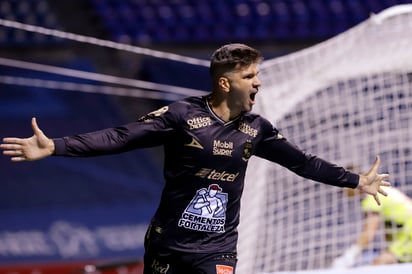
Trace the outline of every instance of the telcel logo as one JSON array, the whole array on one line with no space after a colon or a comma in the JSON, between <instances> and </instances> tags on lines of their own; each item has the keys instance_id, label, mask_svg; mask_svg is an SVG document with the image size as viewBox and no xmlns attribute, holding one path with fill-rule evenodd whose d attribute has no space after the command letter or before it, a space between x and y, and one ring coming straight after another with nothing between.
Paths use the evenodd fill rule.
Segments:
<instances>
[{"instance_id":1,"label":"telcel logo","mask_svg":"<svg viewBox=\"0 0 412 274\"><path fill-rule=\"evenodd\" d=\"M215 170L204 168L203 168L197 172L196 175L197 176L211 180L217 181L228 182L234 182L238 176L239 174L239 172L235 173L229 173L225 171L219 172Z\"/></svg>"}]
</instances>

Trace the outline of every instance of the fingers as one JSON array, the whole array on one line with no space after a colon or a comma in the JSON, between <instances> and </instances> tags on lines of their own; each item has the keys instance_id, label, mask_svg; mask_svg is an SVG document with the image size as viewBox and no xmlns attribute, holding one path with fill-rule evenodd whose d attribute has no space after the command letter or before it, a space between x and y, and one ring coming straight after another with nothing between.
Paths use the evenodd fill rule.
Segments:
<instances>
[{"instance_id":1,"label":"fingers","mask_svg":"<svg viewBox=\"0 0 412 274\"><path fill-rule=\"evenodd\" d=\"M15 149L11 148L7 148L9 149L4 149L3 154L8 156L12 156L21 155L23 154L23 150L18 148Z\"/></svg>"},{"instance_id":2,"label":"fingers","mask_svg":"<svg viewBox=\"0 0 412 274\"><path fill-rule=\"evenodd\" d=\"M7 138L3 138L3 144L1 144L1 147L7 148L12 145L15 144L15 145L19 145L23 144L23 140L22 138L10 137L5 137Z\"/></svg>"},{"instance_id":3,"label":"fingers","mask_svg":"<svg viewBox=\"0 0 412 274\"><path fill-rule=\"evenodd\" d=\"M10 157L10 160L13 162L18 162L27 161L27 157L26 159L25 155L22 154L22 155Z\"/></svg>"},{"instance_id":4,"label":"fingers","mask_svg":"<svg viewBox=\"0 0 412 274\"><path fill-rule=\"evenodd\" d=\"M384 196L387 196L389 194L380 187L378 188L378 192Z\"/></svg>"},{"instance_id":5,"label":"fingers","mask_svg":"<svg viewBox=\"0 0 412 274\"><path fill-rule=\"evenodd\" d=\"M33 137L27 138L7 137L2 140L4 142L0 145L0 149L3 150L3 155L9 156L11 161L14 162L29 161L38 159L42 157L40 149L42 149L41 144L38 140L47 140L37 124L36 118L34 116L31 121L31 125L34 133Z\"/></svg>"},{"instance_id":6,"label":"fingers","mask_svg":"<svg viewBox=\"0 0 412 274\"><path fill-rule=\"evenodd\" d=\"M1 143L0 147L3 151L3 155L10 156L19 156L23 155L23 149L21 145L14 142L11 144L6 144L8 143L2 144Z\"/></svg>"},{"instance_id":7,"label":"fingers","mask_svg":"<svg viewBox=\"0 0 412 274\"><path fill-rule=\"evenodd\" d=\"M387 179L388 179L390 175L386 173L381 173L383 174L379 174L382 180Z\"/></svg>"},{"instance_id":8,"label":"fingers","mask_svg":"<svg viewBox=\"0 0 412 274\"><path fill-rule=\"evenodd\" d=\"M3 150L3 155L7 156L11 156L11 161L17 162L18 161L23 161L25 158L24 154L24 150L25 140L20 138L11 137L3 138L3 142L4 143L0 144L0 149Z\"/></svg>"},{"instance_id":9,"label":"fingers","mask_svg":"<svg viewBox=\"0 0 412 274\"><path fill-rule=\"evenodd\" d=\"M42 132L38 126L37 121L35 117L32 117L31 124L34 134L37 135L41 134Z\"/></svg>"},{"instance_id":10,"label":"fingers","mask_svg":"<svg viewBox=\"0 0 412 274\"><path fill-rule=\"evenodd\" d=\"M3 141L5 143L1 144L0 143L0 147L3 151L4 150L3 154L8 155L15 155L13 154L17 151L22 151L22 143L20 142L21 140L17 138L4 138Z\"/></svg>"},{"instance_id":11,"label":"fingers","mask_svg":"<svg viewBox=\"0 0 412 274\"><path fill-rule=\"evenodd\" d=\"M379 196L380 195L377 194L373 195L373 196L378 205L381 205L380 198L379 200Z\"/></svg>"},{"instance_id":12,"label":"fingers","mask_svg":"<svg viewBox=\"0 0 412 274\"><path fill-rule=\"evenodd\" d=\"M386 181L382 181L381 184L381 186L385 186L390 187L391 185L391 183Z\"/></svg>"},{"instance_id":13,"label":"fingers","mask_svg":"<svg viewBox=\"0 0 412 274\"><path fill-rule=\"evenodd\" d=\"M375 165L376 163L379 167L380 161L380 157L378 154L375 158Z\"/></svg>"},{"instance_id":14,"label":"fingers","mask_svg":"<svg viewBox=\"0 0 412 274\"><path fill-rule=\"evenodd\" d=\"M376 157L373 165L369 171L368 174L374 173L376 174L381 162L380 159L381 158L377 155Z\"/></svg>"},{"instance_id":15,"label":"fingers","mask_svg":"<svg viewBox=\"0 0 412 274\"><path fill-rule=\"evenodd\" d=\"M390 187L391 185L391 183L385 180L389 178L389 174L379 174L379 180L378 193L382 194L382 195L386 196L388 195L386 191L384 191L382 187Z\"/></svg>"},{"instance_id":16,"label":"fingers","mask_svg":"<svg viewBox=\"0 0 412 274\"><path fill-rule=\"evenodd\" d=\"M3 139L3 142L4 143L0 144L0 149L4 150L3 154L4 153L6 155L10 155L16 151L23 151L23 148L25 144L25 140L20 138L9 137Z\"/></svg>"},{"instance_id":17,"label":"fingers","mask_svg":"<svg viewBox=\"0 0 412 274\"><path fill-rule=\"evenodd\" d=\"M26 161L27 159L23 152L20 151L15 153L17 154L9 159L13 162L17 162Z\"/></svg>"},{"instance_id":18,"label":"fingers","mask_svg":"<svg viewBox=\"0 0 412 274\"><path fill-rule=\"evenodd\" d=\"M18 144L13 144L15 143L11 140L13 143L11 144L2 144L1 143L0 148L3 149L3 155L7 156L11 156L11 161L16 162L18 162L26 160L26 159L22 146ZM14 139L12 138L6 138L8 139ZM8 140L2 140L6 142Z\"/></svg>"}]
</instances>

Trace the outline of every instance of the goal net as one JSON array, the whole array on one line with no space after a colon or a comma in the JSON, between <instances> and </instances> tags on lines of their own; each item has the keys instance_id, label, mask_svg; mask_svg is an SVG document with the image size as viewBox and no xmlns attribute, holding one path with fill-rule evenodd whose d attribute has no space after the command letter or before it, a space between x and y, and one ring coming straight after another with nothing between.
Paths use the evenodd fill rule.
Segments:
<instances>
[{"instance_id":1,"label":"goal net","mask_svg":"<svg viewBox=\"0 0 412 274\"><path fill-rule=\"evenodd\" d=\"M260 77L263 84L256 110L272 121L285 137L306 151L343 166L355 164L365 172L371 167L376 155L380 155L382 161L380 172L391 173L390 182L411 196L412 192L412 22L411 5L401 5L387 9L345 32L316 46L285 56L265 61L262 65ZM246 274L264 272L310 270L328 268L336 257L340 255L354 242L362 224L362 215L358 201L345 196L341 188L333 187L304 179L279 166L263 160L253 159L249 167L242 205L240 229L238 274ZM381 232L368 247L358 265L363 264L386 246Z\"/></svg>"}]
</instances>

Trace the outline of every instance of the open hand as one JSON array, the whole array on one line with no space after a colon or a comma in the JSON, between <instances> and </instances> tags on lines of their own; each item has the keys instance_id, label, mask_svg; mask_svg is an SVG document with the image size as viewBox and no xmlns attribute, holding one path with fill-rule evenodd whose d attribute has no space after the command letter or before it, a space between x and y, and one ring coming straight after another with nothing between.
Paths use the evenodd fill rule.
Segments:
<instances>
[{"instance_id":1,"label":"open hand","mask_svg":"<svg viewBox=\"0 0 412 274\"><path fill-rule=\"evenodd\" d=\"M31 125L34 133L31 137L27 138L7 137L3 139L3 142L0 147L3 151L3 155L10 156L12 162L31 161L38 160L46 157L51 155L54 151L54 142L46 136L43 132L38 126L35 118L33 117L31 121Z\"/></svg>"},{"instance_id":2,"label":"open hand","mask_svg":"<svg viewBox=\"0 0 412 274\"><path fill-rule=\"evenodd\" d=\"M369 194L373 196L376 202L380 205L381 204L379 198L379 193L387 197L387 193L382 189L382 186L388 186L392 185L387 181L389 174L378 174L378 170L380 163L380 158L381 157L377 156L373 165L369 171L365 174L360 176L359 183L357 188L364 192Z\"/></svg>"}]
</instances>

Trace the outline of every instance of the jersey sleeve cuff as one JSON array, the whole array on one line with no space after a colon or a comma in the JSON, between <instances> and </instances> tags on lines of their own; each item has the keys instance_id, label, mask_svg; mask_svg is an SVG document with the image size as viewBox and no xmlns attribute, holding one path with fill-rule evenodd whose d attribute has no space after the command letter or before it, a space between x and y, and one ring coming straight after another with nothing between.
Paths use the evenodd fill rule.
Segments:
<instances>
[{"instance_id":1,"label":"jersey sleeve cuff","mask_svg":"<svg viewBox=\"0 0 412 274\"><path fill-rule=\"evenodd\" d=\"M358 174L352 173L350 172L348 175L348 186L346 187L352 188L356 188L358 186L359 182L359 176Z\"/></svg>"},{"instance_id":2,"label":"jersey sleeve cuff","mask_svg":"<svg viewBox=\"0 0 412 274\"><path fill-rule=\"evenodd\" d=\"M66 144L63 138L55 138L57 139L53 139L54 144L55 148L53 156L54 155L64 155L66 152Z\"/></svg>"}]
</instances>

